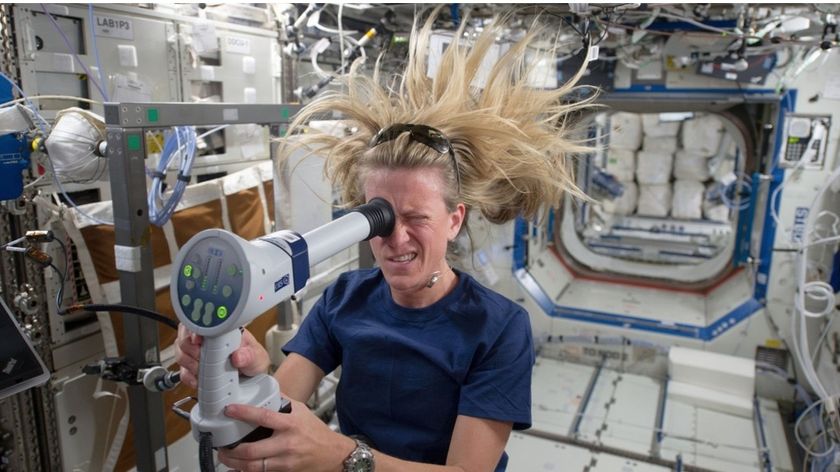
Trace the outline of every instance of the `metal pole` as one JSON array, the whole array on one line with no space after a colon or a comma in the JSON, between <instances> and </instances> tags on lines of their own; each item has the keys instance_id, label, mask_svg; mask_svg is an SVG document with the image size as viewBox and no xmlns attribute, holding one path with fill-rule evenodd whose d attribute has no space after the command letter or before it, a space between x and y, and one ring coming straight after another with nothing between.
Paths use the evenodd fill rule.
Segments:
<instances>
[{"instance_id":1,"label":"metal pole","mask_svg":"<svg viewBox=\"0 0 840 472\"><path fill-rule=\"evenodd\" d=\"M144 165L145 155L143 130L107 126L107 137L114 222L116 266L119 273L121 303L155 310L155 296L151 247ZM128 386L130 417L133 423L137 470L143 472L156 472L168 469L162 393L148 391L143 385ZM152 320L127 315L123 320L126 361L137 366L159 363L157 323Z\"/></svg>"}]
</instances>

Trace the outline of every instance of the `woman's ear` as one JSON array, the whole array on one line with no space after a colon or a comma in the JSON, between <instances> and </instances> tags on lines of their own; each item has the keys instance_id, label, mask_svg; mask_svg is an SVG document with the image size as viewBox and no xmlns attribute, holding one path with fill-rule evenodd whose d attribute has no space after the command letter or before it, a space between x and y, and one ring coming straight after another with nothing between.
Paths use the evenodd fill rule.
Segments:
<instances>
[{"instance_id":1,"label":"woman's ear","mask_svg":"<svg viewBox=\"0 0 840 472\"><path fill-rule=\"evenodd\" d=\"M450 222L448 240L453 242L458 235L463 224L466 214L466 206L462 203L458 203L454 211L449 214Z\"/></svg>"}]
</instances>

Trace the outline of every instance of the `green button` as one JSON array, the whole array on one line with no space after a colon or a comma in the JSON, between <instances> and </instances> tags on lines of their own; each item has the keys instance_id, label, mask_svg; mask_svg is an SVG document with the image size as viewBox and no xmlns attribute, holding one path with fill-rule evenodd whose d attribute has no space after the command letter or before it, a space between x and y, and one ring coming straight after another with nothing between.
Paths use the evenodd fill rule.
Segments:
<instances>
[{"instance_id":1,"label":"green button","mask_svg":"<svg viewBox=\"0 0 840 472\"><path fill-rule=\"evenodd\" d=\"M289 117L289 110L287 107L283 107L281 110L281 117L284 119L288 119Z\"/></svg>"},{"instance_id":2,"label":"green button","mask_svg":"<svg viewBox=\"0 0 840 472\"><path fill-rule=\"evenodd\" d=\"M185 277L189 277L192 275L193 271L193 266L190 264L188 264L183 267L183 273Z\"/></svg>"},{"instance_id":3,"label":"green button","mask_svg":"<svg viewBox=\"0 0 840 472\"><path fill-rule=\"evenodd\" d=\"M181 301L182 305L186 307L187 306L190 304L191 300L191 298L189 294L184 294L181 299Z\"/></svg>"},{"instance_id":4,"label":"green button","mask_svg":"<svg viewBox=\"0 0 840 472\"><path fill-rule=\"evenodd\" d=\"M185 288L188 290L193 290L195 287L195 282L192 280L186 280L185 284Z\"/></svg>"},{"instance_id":5,"label":"green button","mask_svg":"<svg viewBox=\"0 0 840 472\"><path fill-rule=\"evenodd\" d=\"M228 285L224 285L222 288L222 293L223 297L227 298L228 297L232 294L232 287Z\"/></svg>"},{"instance_id":6,"label":"green button","mask_svg":"<svg viewBox=\"0 0 840 472\"><path fill-rule=\"evenodd\" d=\"M227 317L228 313L227 307L223 306L219 306L216 311L217 316L219 319L223 319Z\"/></svg>"},{"instance_id":7,"label":"green button","mask_svg":"<svg viewBox=\"0 0 840 472\"><path fill-rule=\"evenodd\" d=\"M194 322L198 322L201 316L200 312L204 304L203 300L198 297L193 305L193 309L191 314L191 318Z\"/></svg>"},{"instance_id":8,"label":"green button","mask_svg":"<svg viewBox=\"0 0 840 472\"><path fill-rule=\"evenodd\" d=\"M151 108L147 110L147 120L151 123L157 122L159 118L158 113L158 109L154 108Z\"/></svg>"},{"instance_id":9,"label":"green button","mask_svg":"<svg viewBox=\"0 0 840 472\"><path fill-rule=\"evenodd\" d=\"M232 277L233 276L235 276L238 270L236 266L237 265L230 265L227 269L227 274Z\"/></svg>"},{"instance_id":10,"label":"green button","mask_svg":"<svg viewBox=\"0 0 840 472\"><path fill-rule=\"evenodd\" d=\"M214 313L215 307L212 302L208 302L204 307L204 315L202 321L205 326L210 326L212 322L212 314Z\"/></svg>"},{"instance_id":11,"label":"green button","mask_svg":"<svg viewBox=\"0 0 840 472\"><path fill-rule=\"evenodd\" d=\"M127 135L127 146L130 151L139 151L141 148L141 139L140 135L135 134Z\"/></svg>"}]
</instances>

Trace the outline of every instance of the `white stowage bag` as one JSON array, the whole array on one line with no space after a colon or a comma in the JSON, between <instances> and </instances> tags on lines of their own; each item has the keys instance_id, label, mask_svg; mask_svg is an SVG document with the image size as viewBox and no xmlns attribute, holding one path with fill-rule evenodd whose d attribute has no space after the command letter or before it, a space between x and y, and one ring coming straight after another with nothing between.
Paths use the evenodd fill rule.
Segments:
<instances>
[{"instance_id":1,"label":"white stowage bag","mask_svg":"<svg viewBox=\"0 0 840 472\"><path fill-rule=\"evenodd\" d=\"M728 222L729 220L730 209L720 202L713 202L708 200L705 196L702 205L703 217L710 220L724 222ZM715 182L711 182L707 187L704 194L708 194L713 189L719 185Z\"/></svg>"},{"instance_id":2,"label":"white stowage bag","mask_svg":"<svg viewBox=\"0 0 840 472\"><path fill-rule=\"evenodd\" d=\"M676 137L660 137L645 135L643 141L642 152L673 153L677 151L678 145Z\"/></svg>"},{"instance_id":3,"label":"white stowage bag","mask_svg":"<svg viewBox=\"0 0 840 472\"><path fill-rule=\"evenodd\" d=\"M703 202L703 214L704 218L715 221L723 222L727 222L729 219L729 208L722 204L713 204L709 202Z\"/></svg>"},{"instance_id":4,"label":"white stowage bag","mask_svg":"<svg viewBox=\"0 0 840 472\"><path fill-rule=\"evenodd\" d=\"M677 137L680 127L680 122L661 122L659 114L642 114L643 129L646 136L657 137Z\"/></svg>"},{"instance_id":5,"label":"white stowage bag","mask_svg":"<svg viewBox=\"0 0 840 472\"><path fill-rule=\"evenodd\" d=\"M709 163L709 157L696 153L688 149L684 149L677 152L674 161L674 175L677 180L690 180L698 182L706 181L710 178Z\"/></svg>"},{"instance_id":6,"label":"white stowage bag","mask_svg":"<svg viewBox=\"0 0 840 472\"><path fill-rule=\"evenodd\" d=\"M668 215L672 201L672 193L670 184L662 184L660 185L640 185L637 209L637 214L641 216L645 216L664 217Z\"/></svg>"},{"instance_id":7,"label":"white stowage bag","mask_svg":"<svg viewBox=\"0 0 840 472\"><path fill-rule=\"evenodd\" d=\"M622 182L633 182L635 173L636 163L636 156L634 151L619 149L611 149L607 150L605 171L612 175L618 180Z\"/></svg>"},{"instance_id":8,"label":"white stowage bag","mask_svg":"<svg viewBox=\"0 0 840 472\"><path fill-rule=\"evenodd\" d=\"M708 115L688 120L683 123L681 134L683 148L696 154L700 154L708 157L717 153L720 145L723 130L720 119L711 115Z\"/></svg>"},{"instance_id":9,"label":"white stowage bag","mask_svg":"<svg viewBox=\"0 0 840 472\"><path fill-rule=\"evenodd\" d=\"M735 162L737 151L737 145L729 133L724 133L721 148L719 152L709 160L709 169L712 178L717 181L721 181L728 176L735 172Z\"/></svg>"},{"instance_id":10,"label":"white stowage bag","mask_svg":"<svg viewBox=\"0 0 840 472\"><path fill-rule=\"evenodd\" d=\"M640 184L665 184L669 182L671 177L673 162L673 154L669 153L660 153L641 151L637 153L636 181Z\"/></svg>"},{"instance_id":11,"label":"white stowage bag","mask_svg":"<svg viewBox=\"0 0 840 472\"><path fill-rule=\"evenodd\" d=\"M57 113L56 123L44 143L48 154L56 173L62 180L74 182L89 182L99 180L108 177L108 161L104 157L100 157L94 154L94 149L97 143L105 139L105 125L102 117L87 110L76 108L69 108Z\"/></svg>"},{"instance_id":12,"label":"white stowage bag","mask_svg":"<svg viewBox=\"0 0 840 472\"><path fill-rule=\"evenodd\" d=\"M624 216L633 214L635 211L638 198L638 190L637 185L633 182L623 182L624 191L622 195L612 200L605 200L602 205L606 212Z\"/></svg>"},{"instance_id":13,"label":"white stowage bag","mask_svg":"<svg viewBox=\"0 0 840 472\"><path fill-rule=\"evenodd\" d=\"M642 126L640 116L633 113L619 112L610 115L609 144L611 148L635 151L641 146L642 138Z\"/></svg>"},{"instance_id":14,"label":"white stowage bag","mask_svg":"<svg viewBox=\"0 0 840 472\"><path fill-rule=\"evenodd\" d=\"M674 183L671 216L674 218L687 219L700 219L702 216L702 206L705 188L703 184L699 182L690 180L678 180Z\"/></svg>"}]
</instances>

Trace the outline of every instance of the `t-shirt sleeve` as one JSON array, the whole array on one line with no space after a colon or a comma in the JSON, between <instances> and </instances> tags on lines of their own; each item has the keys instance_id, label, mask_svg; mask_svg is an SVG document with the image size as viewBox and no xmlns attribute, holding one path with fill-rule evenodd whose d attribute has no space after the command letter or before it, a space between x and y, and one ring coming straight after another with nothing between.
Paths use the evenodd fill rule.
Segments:
<instances>
[{"instance_id":1,"label":"t-shirt sleeve","mask_svg":"<svg viewBox=\"0 0 840 472\"><path fill-rule=\"evenodd\" d=\"M292 339L283 346L282 350L287 355L293 352L301 355L314 363L327 374L336 369L341 363L341 348L331 330L332 315L328 307L329 289L313 307L304 319L298 332Z\"/></svg>"},{"instance_id":2,"label":"t-shirt sleeve","mask_svg":"<svg viewBox=\"0 0 840 472\"><path fill-rule=\"evenodd\" d=\"M460 392L459 414L474 417L513 422L513 427L516 431L531 427L531 378L535 355L529 318L524 310L520 309L511 314L511 318L492 346L470 371Z\"/></svg>"}]
</instances>

